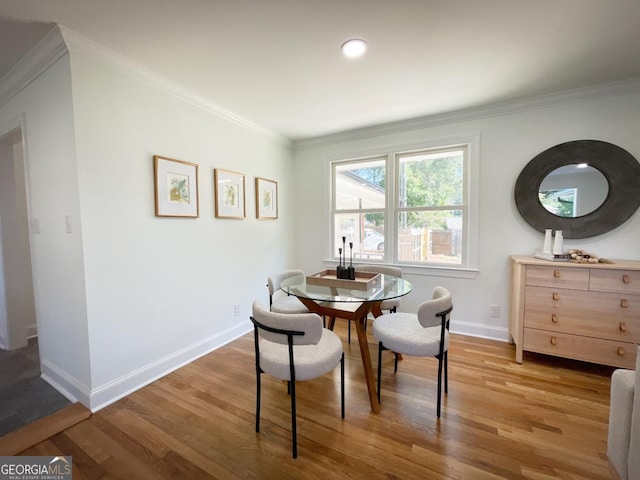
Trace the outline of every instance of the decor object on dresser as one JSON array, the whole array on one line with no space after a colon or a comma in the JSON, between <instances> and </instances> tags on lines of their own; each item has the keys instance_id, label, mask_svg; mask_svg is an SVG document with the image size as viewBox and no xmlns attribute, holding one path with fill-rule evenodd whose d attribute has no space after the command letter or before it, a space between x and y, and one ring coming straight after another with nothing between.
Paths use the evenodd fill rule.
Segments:
<instances>
[{"instance_id":1,"label":"decor object on dresser","mask_svg":"<svg viewBox=\"0 0 640 480\"><path fill-rule=\"evenodd\" d=\"M603 234L621 225L629 219L640 206L640 164L636 158L623 148L606 142L595 140L577 140L556 145L535 156L522 170L516 182L514 193L514 197L517 208L524 220L536 230L543 232L547 229L562 230L564 239L585 238ZM570 216L555 214L544 207L539 196L545 192L541 186L545 180L553 177L570 176L563 173L569 166L590 166L595 175L600 175L600 183L604 184L602 188L585 187L576 189L578 204L582 203L579 198L582 193L590 193L605 190L601 201L589 212L576 212ZM575 186L577 176L567 186Z\"/></svg>"},{"instance_id":2,"label":"decor object on dresser","mask_svg":"<svg viewBox=\"0 0 640 480\"><path fill-rule=\"evenodd\" d=\"M291 399L292 445L292 457L297 458L296 391L296 381L313 379L329 373L340 363L341 418L345 418L344 389L344 355L341 341L335 333L323 327L321 317L314 313L284 315L265 310L255 301L251 320L254 325L254 334L257 390L256 401L256 432L260 431L261 374L265 373L288 382L288 389Z\"/></svg>"},{"instance_id":3,"label":"decor object on dresser","mask_svg":"<svg viewBox=\"0 0 640 480\"><path fill-rule=\"evenodd\" d=\"M218 169L214 169L215 201L215 217L220 218L225 218L244 219L246 214L245 207L245 176L239 173Z\"/></svg>"},{"instance_id":4,"label":"decor object on dresser","mask_svg":"<svg viewBox=\"0 0 640 480\"><path fill-rule=\"evenodd\" d=\"M199 217L198 184L198 165L196 164L155 155L154 160L154 180L155 200L155 215L161 217Z\"/></svg>"},{"instance_id":5,"label":"decor object on dresser","mask_svg":"<svg viewBox=\"0 0 640 480\"><path fill-rule=\"evenodd\" d=\"M601 263L610 264L615 263L610 260L603 258L598 257L596 254L590 253L584 250L578 249L571 249L568 253L569 257L569 261L576 263L583 263L596 264Z\"/></svg>"},{"instance_id":6,"label":"decor object on dresser","mask_svg":"<svg viewBox=\"0 0 640 480\"><path fill-rule=\"evenodd\" d=\"M394 354L394 372L397 372L398 358L399 354L425 357L429 356L438 358L437 416L439 419L441 410L442 376L444 367L444 391L448 394L448 353L450 313L453 308L451 293L443 287L435 287L431 299L420 304L416 314L404 313L385 314L376 318L373 324L373 333L378 342L377 396L380 403L381 390L382 350L391 350Z\"/></svg>"},{"instance_id":7,"label":"decor object on dresser","mask_svg":"<svg viewBox=\"0 0 640 480\"><path fill-rule=\"evenodd\" d=\"M277 182L259 177L255 179L256 200L256 218L261 219L278 219L278 201Z\"/></svg>"},{"instance_id":8,"label":"decor object on dresser","mask_svg":"<svg viewBox=\"0 0 640 480\"><path fill-rule=\"evenodd\" d=\"M618 477L623 480L640 479L640 353L638 353L636 363L635 370L619 369L613 372L611 380L611 395L607 449L610 465Z\"/></svg>"},{"instance_id":9,"label":"decor object on dresser","mask_svg":"<svg viewBox=\"0 0 640 480\"><path fill-rule=\"evenodd\" d=\"M636 344L640 343L640 261L616 260L611 264L587 264L566 262L560 265L526 256L512 256L511 261L511 298L510 334L516 346L516 362L522 363L524 350L590 362L626 368L632 368L636 360Z\"/></svg>"}]
</instances>

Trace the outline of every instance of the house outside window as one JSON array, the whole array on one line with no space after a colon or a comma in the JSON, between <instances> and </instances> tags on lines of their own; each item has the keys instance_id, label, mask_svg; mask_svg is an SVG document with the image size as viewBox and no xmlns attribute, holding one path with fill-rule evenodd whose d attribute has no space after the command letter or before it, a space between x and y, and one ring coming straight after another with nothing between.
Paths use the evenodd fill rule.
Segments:
<instances>
[{"instance_id":1,"label":"house outside window","mask_svg":"<svg viewBox=\"0 0 640 480\"><path fill-rule=\"evenodd\" d=\"M402 151L394 151L371 157L335 161L331 164L332 180L332 218L333 222L332 249L337 260L344 241L345 249L343 253L348 261L352 255L355 262L373 262L441 268L471 268L468 250L472 230L470 220L473 210L469 208L470 188L470 144L459 144Z\"/></svg>"}]
</instances>

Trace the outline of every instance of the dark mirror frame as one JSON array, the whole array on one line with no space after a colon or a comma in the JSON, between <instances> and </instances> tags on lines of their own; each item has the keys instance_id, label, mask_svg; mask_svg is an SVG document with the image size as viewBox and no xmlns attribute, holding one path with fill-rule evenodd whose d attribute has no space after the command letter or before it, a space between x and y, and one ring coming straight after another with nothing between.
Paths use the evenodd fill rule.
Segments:
<instances>
[{"instance_id":1,"label":"dark mirror frame","mask_svg":"<svg viewBox=\"0 0 640 480\"><path fill-rule=\"evenodd\" d=\"M559 144L544 151L532 159L521 172L516 182L514 194L518 211L528 224L537 230L543 232L547 229L562 230L564 239L587 238L605 233L621 225L633 215L640 205L640 164L628 151L610 143L594 140L579 140ZM584 216L573 218L559 217L546 210L539 200L538 192L541 184L545 177L554 170L562 166L580 163L587 163L601 172L605 177L609 185L608 196L599 208Z\"/></svg>"}]
</instances>

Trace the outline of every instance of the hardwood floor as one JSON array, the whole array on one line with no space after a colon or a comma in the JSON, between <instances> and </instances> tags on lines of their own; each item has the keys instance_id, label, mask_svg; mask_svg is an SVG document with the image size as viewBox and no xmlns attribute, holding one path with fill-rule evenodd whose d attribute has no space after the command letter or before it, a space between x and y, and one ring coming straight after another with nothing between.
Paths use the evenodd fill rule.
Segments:
<instances>
[{"instance_id":1,"label":"hardwood floor","mask_svg":"<svg viewBox=\"0 0 640 480\"><path fill-rule=\"evenodd\" d=\"M298 383L298 460L291 459L290 405L285 384L263 374L261 433L255 433L255 384L253 338L251 333L159 380L26 451L22 455L72 455L74 480L101 478L147 479L343 478L364 479L610 479L606 454L611 368L527 354L522 365L515 364L513 345L452 334L449 358L449 395L444 397L442 417L437 422L435 400L437 363L434 359L405 357L394 375L392 354L385 352L381 412L373 415L370 410L357 343L346 344L346 322L338 322L335 329L343 339L346 357L346 419L340 419L339 370L319 379ZM369 333L369 345L374 362L377 357L375 341Z\"/></svg>"}]
</instances>

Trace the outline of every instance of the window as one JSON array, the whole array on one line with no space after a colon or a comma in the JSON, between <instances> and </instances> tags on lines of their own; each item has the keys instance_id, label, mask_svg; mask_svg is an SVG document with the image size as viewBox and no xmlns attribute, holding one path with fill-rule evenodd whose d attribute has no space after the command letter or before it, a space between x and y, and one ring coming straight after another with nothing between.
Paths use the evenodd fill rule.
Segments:
<instances>
[{"instance_id":1,"label":"window","mask_svg":"<svg viewBox=\"0 0 640 480\"><path fill-rule=\"evenodd\" d=\"M340 254L339 250L345 246L346 250L343 254L348 258L353 254L354 259L370 258L382 260L384 256L386 193L386 156L371 159L334 163L333 168L334 202L334 250L336 258Z\"/></svg>"},{"instance_id":2,"label":"window","mask_svg":"<svg viewBox=\"0 0 640 480\"><path fill-rule=\"evenodd\" d=\"M469 254L470 218L469 144L390 152L374 157L332 162L333 229L332 250L336 259L344 242L347 261L352 254L355 261L372 261L408 265L457 268L468 268L471 264Z\"/></svg>"}]
</instances>

